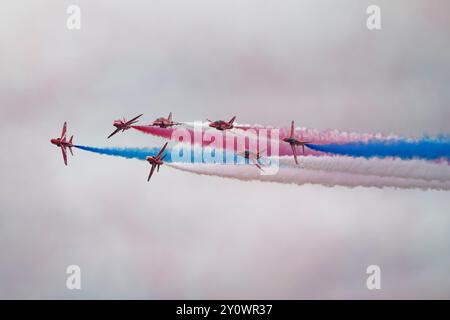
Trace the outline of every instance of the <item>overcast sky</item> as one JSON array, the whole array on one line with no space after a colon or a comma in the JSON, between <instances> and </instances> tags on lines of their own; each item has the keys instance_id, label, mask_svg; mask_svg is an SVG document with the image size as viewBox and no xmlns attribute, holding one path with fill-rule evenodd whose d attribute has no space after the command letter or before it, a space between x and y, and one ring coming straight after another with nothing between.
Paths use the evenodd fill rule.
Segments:
<instances>
[{"instance_id":1,"label":"overcast sky","mask_svg":"<svg viewBox=\"0 0 450 320\"><path fill-rule=\"evenodd\" d=\"M0 24L0 107L3 117L0 133L1 157L0 216L0 298L426 298L450 298L450 198L448 192L411 190L284 185L199 176L165 167L147 184L148 163L101 156L77 150L65 168L60 153L48 140L59 135L64 120L76 143L97 146L121 146L144 147L162 145L162 140L131 131L106 141L113 119L144 113L143 123L173 111L175 120L186 121L237 117L237 122L281 126L287 126L293 118L300 126L348 131L394 133L400 135L449 134L450 106L450 2L445 0L345 1L320 0L270 1L196 1L89 1L27 0L3 3ZM69 291L65 287L67 265L78 264L82 271L82 291ZM369 4L379 4L382 12L382 31L369 31L366 27L366 9ZM382 269L382 290L366 290L366 268L375 263ZM81 6L82 30L69 31L66 26L68 4Z\"/></svg>"}]
</instances>

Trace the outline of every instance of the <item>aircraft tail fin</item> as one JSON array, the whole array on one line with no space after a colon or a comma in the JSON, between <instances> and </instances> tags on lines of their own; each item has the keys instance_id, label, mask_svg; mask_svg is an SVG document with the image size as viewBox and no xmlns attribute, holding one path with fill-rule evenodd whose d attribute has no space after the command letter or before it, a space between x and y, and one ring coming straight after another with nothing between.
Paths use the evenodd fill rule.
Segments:
<instances>
[{"instance_id":1,"label":"aircraft tail fin","mask_svg":"<svg viewBox=\"0 0 450 320\"><path fill-rule=\"evenodd\" d=\"M295 136L295 124L293 120L291 123L290 138L294 138Z\"/></svg>"},{"instance_id":2,"label":"aircraft tail fin","mask_svg":"<svg viewBox=\"0 0 450 320\"><path fill-rule=\"evenodd\" d=\"M71 154L73 156L72 146L73 142L73 135L72 135L69 140L70 145L68 147Z\"/></svg>"},{"instance_id":3,"label":"aircraft tail fin","mask_svg":"<svg viewBox=\"0 0 450 320\"><path fill-rule=\"evenodd\" d=\"M172 112L170 112L168 116L168 120L171 121L172 121Z\"/></svg>"},{"instance_id":4,"label":"aircraft tail fin","mask_svg":"<svg viewBox=\"0 0 450 320\"><path fill-rule=\"evenodd\" d=\"M233 124L234 120L235 122L236 116L234 116L230 119L229 124Z\"/></svg>"}]
</instances>

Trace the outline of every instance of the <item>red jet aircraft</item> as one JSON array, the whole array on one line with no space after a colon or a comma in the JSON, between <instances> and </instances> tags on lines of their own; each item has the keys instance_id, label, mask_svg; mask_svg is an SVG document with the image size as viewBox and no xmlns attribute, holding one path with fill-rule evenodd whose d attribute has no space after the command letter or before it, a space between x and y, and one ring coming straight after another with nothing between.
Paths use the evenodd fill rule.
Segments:
<instances>
[{"instance_id":1,"label":"red jet aircraft","mask_svg":"<svg viewBox=\"0 0 450 320\"><path fill-rule=\"evenodd\" d=\"M233 123L236 118L236 116L234 116L227 122L222 120L212 121L208 119L207 119L210 123L209 122L209 127L214 128L218 130L222 131L234 128Z\"/></svg>"},{"instance_id":2,"label":"red jet aircraft","mask_svg":"<svg viewBox=\"0 0 450 320\"><path fill-rule=\"evenodd\" d=\"M162 155L164 151L167 146L168 142L165 143L165 144L160 150L156 156L149 156L145 159L151 164L151 169L148 178L148 182L152 176L154 172L155 168L157 168L157 172L159 172L159 167L164 163L163 161L167 155L167 154Z\"/></svg>"},{"instance_id":3,"label":"red jet aircraft","mask_svg":"<svg viewBox=\"0 0 450 320\"><path fill-rule=\"evenodd\" d=\"M156 119L151 125L153 126L157 126L161 128L165 128L181 124L179 123L173 122L172 119L172 112L170 112L167 118L161 117Z\"/></svg>"},{"instance_id":4,"label":"red jet aircraft","mask_svg":"<svg viewBox=\"0 0 450 320\"><path fill-rule=\"evenodd\" d=\"M128 121L127 122L125 118L116 120L113 122L113 126L117 129L113 132L107 137L108 139L120 131L124 132L126 130L130 129L132 125L138 122L137 119L143 115L144 114L140 114L140 115Z\"/></svg>"},{"instance_id":5,"label":"red jet aircraft","mask_svg":"<svg viewBox=\"0 0 450 320\"><path fill-rule=\"evenodd\" d=\"M303 141L301 134L300 135L300 139L295 138L295 133L294 126L295 128L294 121L291 122L291 127L290 136L283 139L284 142L289 143L292 149L296 165L298 163L296 150L296 146L301 146L303 154L304 154L305 150L305 145L313 142L311 141Z\"/></svg>"},{"instance_id":6,"label":"red jet aircraft","mask_svg":"<svg viewBox=\"0 0 450 320\"><path fill-rule=\"evenodd\" d=\"M262 158L261 153L264 151L260 151L255 153L251 151L247 150L245 150L241 155L246 159L253 162L253 163L259 170L264 171L258 161L258 160Z\"/></svg>"},{"instance_id":7,"label":"red jet aircraft","mask_svg":"<svg viewBox=\"0 0 450 320\"><path fill-rule=\"evenodd\" d=\"M63 127L62 132L60 138L55 138L50 140L51 143L61 148L63 159L66 166L67 166L67 157L66 148L68 148L73 157L73 153L72 151L73 143L73 134L71 137L68 142L66 139L67 124L65 121Z\"/></svg>"}]
</instances>

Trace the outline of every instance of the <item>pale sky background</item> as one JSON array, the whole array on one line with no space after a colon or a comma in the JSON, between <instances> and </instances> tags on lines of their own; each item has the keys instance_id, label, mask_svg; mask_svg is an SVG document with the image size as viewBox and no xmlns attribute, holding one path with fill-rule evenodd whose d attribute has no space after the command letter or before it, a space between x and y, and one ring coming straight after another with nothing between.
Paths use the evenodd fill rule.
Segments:
<instances>
[{"instance_id":1,"label":"pale sky background","mask_svg":"<svg viewBox=\"0 0 450 320\"><path fill-rule=\"evenodd\" d=\"M114 118L144 113L144 123L172 111L176 120L185 121L238 116L238 122L285 126L294 118L299 125L320 129L392 133L403 135L450 133L450 2L446 0L407 0L385 1L334 0L284 1L232 0L154 1L26 0L3 2L0 23L0 109L2 115L0 173L0 298L136 298L143 299L288 298L450 298L450 193L437 191L283 185L274 183L246 182L190 174L165 167L147 184L148 163L96 155L77 150L65 168L59 150L49 143L50 138L58 136L65 119L76 143L98 146L156 146L163 141L131 131L106 141ZM76 264L82 268L82 291L69 291L65 287L67 265ZM367 5L379 4L382 11L382 30L373 32L365 28ZM366 268L373 263L382 268L382 290L366 290ZM82 14L82 30L66 30L67 5L79 4Z\"/></svg>"}]
</instances>

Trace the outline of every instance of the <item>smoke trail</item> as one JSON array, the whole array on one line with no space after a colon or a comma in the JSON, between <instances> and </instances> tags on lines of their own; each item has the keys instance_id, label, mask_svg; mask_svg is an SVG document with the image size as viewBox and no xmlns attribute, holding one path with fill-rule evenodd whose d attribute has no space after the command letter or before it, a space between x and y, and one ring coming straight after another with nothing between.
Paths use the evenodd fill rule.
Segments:
<instances>
[{"instance_id":1,"label":"smoke trail","mask_svg":"<svg viewBox=\"0 0 450 320\"><path fill-rule=\"evenodd\" d=\"M204 123L183 123L189 128L162 128L151 126L133 126L133 128L141 132L174 141L179 142L182 136L182 143L189 143L193 145L208 146L211 144L210 134L215 134L214 141L220 140L219 145L215 145L216 148L223 148L229 151L239 151L239 147L243 147L248 149L254 146L254 151L265 149L268 156L277 155L293 155L291 147L288 143L282 141L283 138L289 136L289 130L284 128L279 129L277 128L257 126L239 126L231 130L221 132L210 128ZM322 131L304 128L296 128L296 137L300 136L306 141L313 141L314 145L319 144L339 144L353 142L382 141L395 141L400 138L392 135L388 136L380 134L367 134L340 132L336 130ZM305 148L305 155L324 155L328 153L317 148ZM272 150L271 145L276 138L278 146L276 152ZM266 137L266 141L262 141L262 137ZM298 149L296 153L301 154ZM183 132L187 134L179 134Z\"/></svg>"},{"instance_id":2,"label":"smoke trail","mask_svg":"<svg viewBox=\"0 0 450 320\"><path fill-rule=\"evenodd\" d=\"M208 148L192 147L189 145L181 145L176 148L168 148L163 152L167 155L163 162L169 163L174 161L178 162L191 163L216 163L245 164L249 162L242 157L233 153ZM156 156L162 147L148 148L120 148L112 147L104 148L76 145L74 145L75 148L99 154L126 158L131 159L146 160L146 157L151 156Z\"/></svg>"},{"instance_id":3,"label":"smoke trail","mask_svg":"<svg viewBox=\"0 0 450 320\"><path fill-rule=\"evenodd\" d=\"M289 144L280 141L278 133L270 130L262 134L261 129L252 131L246 130L235 129L222 132L208 128L201 124L198 131L187 128L162 128L151 126L133 126L133 128L141 132L159 137L176 142L180 142L202 147L207 147L213 144L216 149L223 149L232 152L240 152L246 149L251 150L255 152L263 150L270 156L277 155L293 155L292 150ZM306 155L321 155L325 153L308 149L304 151Z\"/></svg>"},{"instance_id":4,"label":"smoke trail","mask_svg":"<svg viewBox=\"0 0 450 320\"><path fill-rule=\"evenodd\" d=\"M144 133L164 138L170 140L171 140L172 134L176 129L174 128L162 128L154 126L148 126L134 125L136 126L132 126L132 128Z\"/></svg>"},{"instance_id":5,"label":"smoke trail","mask_svg":"<svg viewBox=\"0 0 450 320\"><path fill-rule=\"evenodd\" d=\"M450 190L450 181L429 180L399 177L382 176L359 174L355 174L347 172L341 172L288 167L280 167L279 172L275 175L262 176L257 171L250 167L212 164L191 164L173 163L168 165L180 170L198 174L231 178L246 181L253 181L276 182L286 184L294 184L298 185L311 184L318 184L326 186L337 186L356 187L360 186L381 188L386 187L391 187L411 189L426 189ZM358 161L366 161L364 158Z\"/></svg>"},{"instance_id":6,"label":"smoke trail","mask_svg":"<svg viewBox=\"0 0 450 320\"><path fill-rule=\"evenodd\" d=\"M383 141L400 139L400 137L393 135L387 135L379 133L373 134L367 133L347 132L335 130L327 130L321 131L314 129L299 127L295 129L295 136L302 136L305 141L312 141L316 144L323 144L357 142L366 142L372 140L379 140ZM238 135L244 135L249 132L249 137L257 135L263 130L267 131L269 136L271 136L272 131L277 130L281 139L282 138L289 136L289 128L277 128L269 126L253 125L236 125L235 129L232 129L231 133ZM149 134L171 140L175 131L180 129L180 127L165 128L161 128L153 126L132 126L132 128L144 133ZM189 133L194 137L194 129L197 127L203 131L215 129L210 129L205 123L200 122L198 123L183 123ZM230 132L229 130L222 133Z\"/></svg>"},{"instance_id":7,"label":"smoke trail","mask_svg":"<svg viewBox=\"0 0 450 320\"><path fill-rule=\"evenodd\" d=\"M423 159L427 160L450 159L450 139L442 138L436 138L434 139L408 140L382 141L353 142L342 144L327 144L323 145L309 144L307 146L312 149L323 152L356 157L363 157L367 158L378 157L380 158L393 157L404 159Z\"/></svg>"},{"instance_id":8,"label":"smoke trail","mask_svg":"<svg viewBox=\"0 0 450 320\"><path fill-rule=\"evenodd\" d=\"M78 145L74 145L74 147L83 150L99 154L114 156L122 157L132 159L132 158L142 160L146 160L146 156L155 156L159 152L160 148L103 148L84 146ZM170 158L170 153L169 156Z\"/></svg>"},{"instance_id":9,"label":"smoke trail","mask_svg":"<svg viewBox=\"0 0 450 320\"><path fill-rule=\"evenodd\" d=\"M375 157L383 158L394 157L405 159L422 159L427 160L450 159L450 137L427 138L416 140L403 138L391 135L348 133L336 131L328 131L320 132L316 130L301 128L296 128L296 136L301 136L305 140L314 142L306 145L305 155L314 155L318 156L329 155L341 155L370 158ZM253 144L255 151L262 148L267 150L267 155L272 156L274 152L268 143L260 145L260 136L261 130L265 130L269 142L274 135L273 128L266 128L255 126L241 127L232 131L219 132L211 131L216 134L213 141L221 140L219 144L215 144L215 148L223 148L227 150L236 152L241 144L247 149ZM181 142L203 146L207 146L211 143L211 139L205 138L211 130L204 131L205 123L199 123L200 132L190 129L181 129L188 133ZM134 128L142 132L162 137L170 140L179 141L180 135L180 129L145 126L134 126ZM293 155L290 145L281 140L288 135L287 129L281 129L277 134L279 145L279 156ZM301 154L298 149L297 154Z\"/></svg>"},{"instance_id":10,"label":"smoke trail","mask_svg":"<svg viewBox=\"0 0 450 320\"><path fill-rule=\"evenodd\" d=\"M218 150L211 150L207 148L191 148L188 144L185 149L176 150L176 148L166 149L167 155L165 162L168 166L195 173L247 180L269 181L281 183L306 184L319 184L329 186L339 185L352 187L356 186L437 189L450 190L450 166L446 163L439 164L421 160L382 159L376 158L371 159L344 157L321 157L305 156L299 157L300 165L296 165L292 157L280 157L278 173L274 175L262 175L259 170L241 157L228 153L222 153ZM155 156L161 148L100 148L76 145L76 148L100 154L134 159L145 160L147 156ZM227 157L232 157L232 164L223 164L222 159L230 161ZM264 159L265 164L275 159L269 157Z\"/></svg>"},{"instance_id":11,"label":"smoke trail","mask_svg":"<svg viewBox=\"0 0 450 320\"><path fill-rule=\"evenodd\" d=\"M300 168L304 169L331 172L339 172L351 174L385 177L395 177L409 179L433 180L440 181L450 181L450 166L446 163L436 163L423 160L410 160L390 159L370 158L372 159L345 157L341 156L337 157L327 157L329 156L317 157L306 156L304 157L299 157L299 165L296 165L294 161L291 157L281 157L279 163L281 167L288 168Z\"/></svg>"}]
</instances>

